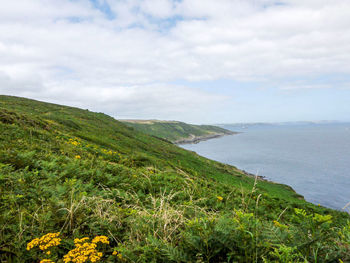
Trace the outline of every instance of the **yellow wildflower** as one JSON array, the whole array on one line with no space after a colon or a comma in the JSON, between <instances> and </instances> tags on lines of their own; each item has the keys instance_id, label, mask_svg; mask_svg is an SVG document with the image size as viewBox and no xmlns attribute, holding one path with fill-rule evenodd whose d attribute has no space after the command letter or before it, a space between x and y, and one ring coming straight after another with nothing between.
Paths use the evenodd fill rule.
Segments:
<instances>
[{"instance_id":1,"label":"yellow wildflower","mask_svg":"<svg viewBox=\"0 0 350 263\"><path fill-rule=\"evenodd\" d=\"M223 197L221 196L217 196L217 200L221 202L222 200L223 202Z\"/></svg>"},{"instance_id":2,"label":"yellow wildflower","mask_svg":"<svg viewBox=\"0 0 350 263\"><path fill-rule=\"evenodd\" d=\"M89 238L87 237L83 237L85 238L77 239L79 238L74 239L74 244L79 244L83 243L87 240L89 240Z\"/></svg>"},{"instance_id":3,"label":"yellow wildflower","mask_svg":"<svg viewBox=\"0 0 350 263\"><path fill-rule=\"evenodd\" d=\"M274 220L273 223L276 227L280 227L281 225L278 221Z\"/></svg>"},{"instance_id":4,"label":"yellow wildflower","mask_svg":"<svg viewBox=\"0 0 350 263\"><path fill-rule=\"evenodd\" d=\"M83 263L88 261L95 262L99 261L103 255L102 253L97 251L96 248L97 247L96 243L100 242L108 244L109 242L107 237L105 236L98 236L93 239L91 243L88 242L82 243L90 238L85 237L81 239L76 239L74 240L75 246L75 248L71 250L64 256L63 260L65 263L70 262Z\"/></svg>"},{"instance_id":5,"label":"yellow wildflower","mask_svg":"<svg viewBox=\"0 0 350 263\"><path fill-rule=\"evenodd\" d=\"M76 155L75 158L76 159L81 159L81 156L80 155Z\"/></svg>"},{"instance_id":6,"label":"yellow wildflower","mask_svg":"<svg viewBox=\"0 0 350 263\"><path fill-rule=\"evenodd\" d=\"M99 242L106 244L109 244L108 237L104 236L96 236L92 241L92 243L96 243L95 244Z\"/></svg>"},{"instance_id":7,"label":"yellow wildflower","mask_svg":"<svg viewBox=\"0 0 350 263\"><path fill-rule=\"evenodd\" d=\"M27 244L27 250L29 250L37 246L39 246L40 250L46 250L51 247L59 245L61 241L61 239L57 237L61 234L58 232L56 233L49 233L45 235L40 238L36 238Z\"/></svg>"},{"instance_id":8,"label":"yellow wildflower","mask_svg":"<svg viewBox=\"0 0 350 263\"><path fill-rule=\"evenodd\" d=\"M119 260L122 260L123 258L122 254L115 250L116 251L113 251L112 255L117 256Z\"/></svg>"},{"instance_id":9,"label":"yellow wildflower","mask_svg":"<svg viewBox=\"0 0 350 263\"><path fill-rule=\"evenodd\" d=\"M75 146L77 146L81 143L77 141L72 139L69 139L69 141L67 143L71 144Z\"/></svg>"},{"instance_id":10,"label":"yellow wildflower","mask_svg":"<svg viewBox=\"0 0 350 263\"><path fill-rule=\"evenodd\" d=\"M39 262L41 263L54 263L52 260L48 259L44 259Z\"/></svg>"}]
</instances>

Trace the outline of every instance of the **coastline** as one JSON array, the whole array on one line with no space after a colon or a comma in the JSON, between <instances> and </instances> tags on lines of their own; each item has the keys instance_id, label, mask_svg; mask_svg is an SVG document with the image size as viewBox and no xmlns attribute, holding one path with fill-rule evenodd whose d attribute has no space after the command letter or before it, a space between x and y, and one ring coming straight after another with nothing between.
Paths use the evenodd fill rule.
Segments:
<instances>
[{"instance_id":1,"label":"coastline","mask_svg":"<svg viewBox=\"0 0 350 263\"><path fill-rule=\"evenodd\" d=\"M235 135L240 133L242 132L233 132L233 131L229 133L218 133L202 136L196 136L192 135L191 137L183 139L178 140L174 142L173 143L177 145L192 144L196 144L202 141L211 140L209 139L219 138L228 135ZM281 185L287 188L293 192L294 192L298 199L301 200L305 200L305 197L294 190L291 186L286 184L273 181L264 176L254 174L245 170L244 170L237 167L235 168L242 172L245 176L252 178L256 178L257 181L263 181L268 182L274 184Z\"/></svg>"},{"instance_id":2,"label":"coastline","mask_svg":"<svg viewBox=\"0 0 350 263\"><path fill-rule=\"evenodd\" d=\"M275 184L282 185L285 187L289 188L291 190L296 194L297 198L301 200L305 200L305 197L294 190L290 185L273 181L272 181L266 178L268 177L252 174L254 173L251 173L239 168L236 168L239 170L246 176L253 178L256 178L256 180L261 181L263 181Z\"/></svg>"},{"instance_id":3,"label":"coastline","mask_svg":"<svg viewBox=\"0 0 350 263\"><path fill-rule=\"evenodd\" d=\"M208 140L225 136L230 135L234 135L240 133L238 132L229 132L225 133L216 133L200 136L191 135L191 136L186 138L182 138L173 142L173 143L177 145L190 144L194 144L199 143L199 142Z\"/></svg>"}]
</instances>

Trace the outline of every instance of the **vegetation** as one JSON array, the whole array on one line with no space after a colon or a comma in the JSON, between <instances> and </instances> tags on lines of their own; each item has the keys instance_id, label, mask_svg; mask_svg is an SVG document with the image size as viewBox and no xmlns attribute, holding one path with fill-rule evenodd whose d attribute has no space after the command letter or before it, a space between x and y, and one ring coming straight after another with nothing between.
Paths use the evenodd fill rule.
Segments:
<instances>
[{"instance_id":1,"label":"vegetation","mask_svg":"<svg viewBox=\"0 0 350 263\"><path fill-rule=\"evenodd\" d=\"M169 121L147 120L142 121L140 120L122 120L125 124L134 128L137 130L148 134L154 136L171 141L176 143L181 142L185 140L192 140L196 138L204 138L213 136L218 135L226 135L233 134L233 132L220 127L209 125L196 125L175 121Z\"/></svg>"},{"instance_id":2,"label":"vegetation","mask_svg":"<svg viewBox=\"0 0 350 263\"><path fill-rule=\"evenodd\" d=\"M206 159L170 143L139 132L102 113L95 113L84 110L14 97L0 96L0 262L202 262L350 262L350 226L348 214L307 203L288 186L262 181L246 176L234 167Z\"/></svg>"}]
</instances>

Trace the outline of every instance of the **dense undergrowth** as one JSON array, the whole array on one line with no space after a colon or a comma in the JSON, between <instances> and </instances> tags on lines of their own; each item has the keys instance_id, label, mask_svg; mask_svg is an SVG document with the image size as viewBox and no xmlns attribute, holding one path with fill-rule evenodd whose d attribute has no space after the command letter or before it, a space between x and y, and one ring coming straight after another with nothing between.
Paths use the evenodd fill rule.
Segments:
<instances>
[{"instance_id":1,"label":"dense undergrowth","mask_svg":"<svg viewBox=\"0 0 350 263\"><path fill-rule=\"evenodd\" d=\"M61 262L75 251L74 239L86 237L106 236L109 240L97 254L102 262L350 262L350 228L348 214L307 203L288 186L261 181L244 175L234 167L209 160L162 140L140 133L108 116L100 113L13 97L0 96L0 262L38 262L44 259ZM60 243L42 251L38 248L26 249L29 242L44 235L60 232Z\"/></svg>"}]
</instances>

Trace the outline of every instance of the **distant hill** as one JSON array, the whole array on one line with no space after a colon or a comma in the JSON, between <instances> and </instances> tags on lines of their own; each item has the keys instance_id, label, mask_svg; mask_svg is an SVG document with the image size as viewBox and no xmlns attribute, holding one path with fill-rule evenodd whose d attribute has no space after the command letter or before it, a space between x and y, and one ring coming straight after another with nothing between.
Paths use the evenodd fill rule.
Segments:
<instances>
[{"instance_id":1,"label":"distant hill","mask_svg":"<svg viewBox=\"0 0 350 263\"><path fill-rule=\"evenodd\" d=\"M220 127L209 125L195 125L177 121L171 121L149 120L121 120L121 121L137 130L160 138L165 139L177 144L186 143L194 143L199 141L217 137L227 135L231 135L236 133Z\"/></svg>"},{"instance_id":2,"label":"distant hill","mask_svg":"<svg viewBox=\"0 0 350 263\"><path fill-rule=\"evenodd\" d=\"M261 180L243 172L232 166L213 161L186 150L166 141L138 131L105 114L17 97L0 96L0 262L157 262L350 262L350 227L348 214L308 203L288 186Z\"/></svg>"}]
</instances>

